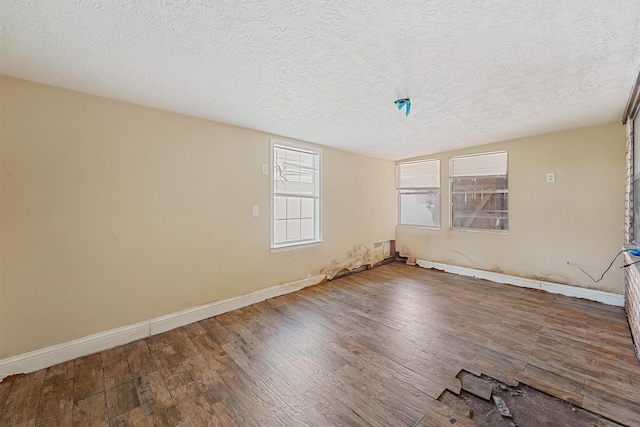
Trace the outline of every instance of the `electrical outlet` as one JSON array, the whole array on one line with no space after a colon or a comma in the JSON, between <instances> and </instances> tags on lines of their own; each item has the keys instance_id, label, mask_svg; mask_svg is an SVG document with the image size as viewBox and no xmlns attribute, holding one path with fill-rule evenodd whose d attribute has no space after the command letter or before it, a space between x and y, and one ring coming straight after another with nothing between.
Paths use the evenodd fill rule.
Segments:
<instances>
[{"instance_id":1,"label":"electrical outlet","mask_svg":"<svg viewBox=\"0 0 640 427\"><path fill-rule=\"evenodd\" d=\"M256 217L259 216L259 206L257 205L253 205L252 208L252 216Z\"/></svg>"},{"instance_id":2,"label":"electrical outlet","mask_svg":"<svg viewBox=\"0 0 640 427\"><path fill-rule=\"evenodd\" d=\"M554 183L556 179L555 173L547 173L547 183Z\"/></svg>"}]
</instances>

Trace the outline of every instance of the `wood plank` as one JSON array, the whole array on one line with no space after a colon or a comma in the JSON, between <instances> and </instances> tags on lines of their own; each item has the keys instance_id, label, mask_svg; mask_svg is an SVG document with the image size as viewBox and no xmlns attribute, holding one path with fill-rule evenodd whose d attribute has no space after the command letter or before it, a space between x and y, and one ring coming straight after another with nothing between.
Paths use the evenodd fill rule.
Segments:
<instances>
[{"instance_id":1,"label":"wood plank","mask_svg":"<svg viewBox=\"0 0 640 427\"><path fill-rule=\"evenodd\" d=\"M3 412L6 406L6 402L10 392L11 387L13 383L12 381L8 380L6 381L0 382L0 420L2 420L2 418Z\"/></svg>"},{"instance_id":2,"label":"wood plank","mask_svg":"<svg viewBox=\"0 0 640 427\"><path fill-rule=\"evenodd\" d=\"M335 397L325 388L321 386L315 386L304 393L303 398L326 419L335 426L341 426L364 427L371 425L362 418L359 414L348 407L340 400Z\"/></svg>"},{"instance_id":3,"label":"wood plank","mask_svg":"<svg viewBox=\"0 0 640 427\"><path fill-rule=\"evenodd\" d=\"M171 391L171 395L181 416L181 420L187 425L200 426L217 426L222 424L204 396L197 387L195 383L191 383L175 389Z\"/></svg>"},{"instance_id":4,"label":"wood plank","mask_svg":"<svg viewBox=\"0 0 640 427\"><path fill-rule=\"evenodd\" d=\"M416 427L449 427L453 426L460 427L476 427L479 425L474 421L465 417L465 415L460 413L436 400L428 402L430 409L425 415L421 422Z\"/></svg>"},{"instance_id":5,"label":"wood plank","mask_svg":"<svg viewBox=\"0 0 640 427\"><path fill-rule=\"evenodd\" d=\"M391 376L435 399L437 399L447 388L381 355L354 341L344 337L340 337L335 340L347 350L357 355L361 358L371 363Z\"/></svg>"},{"instance_id":6,"label":"wood plank","mask_svg":"<svg viewBox=\"0 0 640 427\"><path fill-rule=\"evenodd\" d=\"M488 401L490 401L493 389L492 383L467 372L463 371L456 377L461 380L461 385L462 389L479 397Z\"/></svg>"},{"instance_id":7,"label":"wood plank","mask_svg":"<svg viewBox=\"0 0 640 427\"><path fill-rule=\"evenodd\" d=\"M440 359L432 355L425 353L424 357L413 360L405 364L407 368L421 375L455 393L459 395L461 388L460 380L456 377L462 368L462 366L450 363Z\"/></svg>"},{"instance_id":8,"label":"wood plank","mask_svg":"<svg viewBox=\"0 0 640 427\"><path fill-rule=\"evenodd\" d=\"M37 425L50 419L60 417L73 409L73 403L74 379L59 379L65 375L54 376L48 384L46 380L42 390L36 420Z\"/></svg>"},{"instance_id":9,"label":"wood plank","mask_svg":"<svg viewBox=\"0 0 640 427\"><path fill-rule=\"evenodd\" d=\"M183 329L187 334L190 338L206 333L206 331L199 322L196 322L183 326Z\"/></svg>"},{"instance_id":10,"label":"wood plank","mask_svg":"<svg viewBox=\"0 0 640 427\"><path fill-rule=\"evenodd\" d=\"M6 425L11 426L26 422L32 419L35 421L37 415L38 407L45 376L45 370L41 370L34 373L18 377L11 380L11 387L2 414L0 421L0 425Z\"/></svg>"},{"instance_id":11,"label":"wood plank","mask_svg":"<svg viewBox=\"0 0 640 427\"><path fill-rule=\"evenodd\" d=\"M416 425L424 416L426 412L425 404L430 398L414 389L413 392L395 384L393 380L387 378L386 381L381 377L376 375L375 370L362 367L357 368L349 364L337 371L335 375L343 381L348 382L349 386L351 387L370 404L383 409L396 419L401 421L408 425Z\"/></svg>"},{"instance_id":12,"label":"wood plank","mask_svg":"<svg viewBox=\"0 0 640 427\"><path fill-rule=\"evenodd\" d=\"M175 406L175 405L168 389L167 389L160 373L156 371L146 375L134 379L134 382L140 404L145 415L149 415L155 412L167 409Z\"/></svg>"},{"instance_id":13,"label":"wood plank","mask_svg":"<svg viewBox=\"0 0 640 427\"><path fill-rule=\"evenodd\" d=\"M43 423L37 424L37 427L72 427L73 420L72 419L72 410L64 413L58 417L49 419Z\"/></svg>"},{"instance_id":14,"label":"wood plank","mask_svg":"<svg viewBox=\"0 0 640 427\"><path fill-rule=\"evenodd\" d=\"M106 401L105 392L102 392L90 395L89 397L74 402L72 417L72 423L73 427L104 427L108 426L107 406Z\"/></svg>"},{"instance_id":15,"label":"wood plank","mask_svg":"<svg viewBox=\"0 0 640 427\"><path fill-rule=\"evenodd\" d=\"M220 401L211 407L214 413L219 426L224 427L234 427L238 425L242 425L235 420L233 412L227 406L224 401Z\"/></svg>"},{"instance_id":16,"label":"wood plank","mask_svg":"<svg viewBox=\"0 0 640 427\"><path fill-rule=\"evenodd\" d=\"M46 385L75 378L74 377L74 361L69 361L51 367L46 370L44 385Z\"/></svg>"},{"instance_id":17,"label":"wood plank","mask_svg":"<svg viewBox=\"0 0 640 427\"><path fill-rule=\"evenodd\" d=\"M158 368L152 356L149 348L145 340L141 340L125 345L125 349L132 376L136 378L141 376L150 374L158 370Z\"/></svg>"},{"instance_id":18,"label":"wood plank","mask_svg":"<svg viewBox=\"0 0 640 427\"><path fill-rule=\"evenodd\" d=\"M142 409L139 406L127 412L110 419L110 427L153 427L149 418L143 413Z\"/></svg>"},{"instance_id":19,"label":"wood plank","mask_svg":"<svg viewBox=\"0 0 640 427\"><path fill-rule=\"evenodd\" d=\"M390 426L406 427L406 423L399 419L387 409L380 406L374 401L369 400L368 396L361 393L346 380L344 380L337 375L329 375L322 385L326 390L346 405L350 409L367 422L373 425Z\"/></svg>"},{"instance_id":20,"label":"wood plank","mask_svg":"<svg viewBox=\"0 0 640 427\"><path fill-rule=\"evenodd\" d=\"M106 391L106 397L108 412L108 416L110 419L132 410L140 405L136 387L133 380L128 380L128 381L120 384Z\"/></svg>"},{"instance_id":21,"label":"wood plank","mask_svg":"<svg viewBox=\"0 0 640 427\"><path fill-rule=\"evenodd\" d=\"M103 368L103 373L105 388L107 391L111 389L124 383L130 382L132 380L132 376L128 361L124 360L107 366Z\"/></svg>"},{"instance_id":22,"label":"wood plank","mask_svg":"<svg viewBox=\"0 0 640 427\"><path fill-rule=\"evenodd\" d=\"M556 397L581 407L583 402L583 396L581 393L574 391L552 381L552 379L548 379L542 378L533 374L523 373L516 374L516 378L520 382L538 390Z\"/></svg>"},{"instance_id":23,"label":"wood plank","mask_svg":"<svg viewBox=\"0 0 640 427\"><path fill-rule=\"evenodd\" d=\"M74 390L73 395L74 401L78 401L94 394L99 393L104 391L104 379L102 369L102 360L100 354L98 353L75 360Z\"/></svg>"},{"instance_id":24,"label":"wood plank","mask_svg":"<svg viewBox=\"0 0 640 427\"><path fill-rule=\"evenodd\" d=\"M124 346L119 346L101 352L100 355L102 362L103 369L113 364L127 360L127 355Z\"/></svg>"},{"instance_id":25,"label":"wood plank","mask_svg":"<svg viewBox=\"0 0 640 427\"><path fill-rule=\"evenodd\" d=\"M582 407L587 410L600 414L607 418L611 419L629 426L640 426L640 411L638 406L631 408L626 407L587 395L585 395Z\"/></svg>"}]
</instances>

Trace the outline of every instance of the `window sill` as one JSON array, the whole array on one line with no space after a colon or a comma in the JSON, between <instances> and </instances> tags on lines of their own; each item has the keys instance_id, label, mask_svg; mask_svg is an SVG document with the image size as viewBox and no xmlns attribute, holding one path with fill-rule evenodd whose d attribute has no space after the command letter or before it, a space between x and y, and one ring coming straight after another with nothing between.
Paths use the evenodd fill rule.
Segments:
<instances>
[{"instance_id":1,"label":"window sill","mask_svg":"<svg viewBox=\"0 0 640 427\"><path fill-rule=\"evenodd\" d=\"M483 233L504 234L504 235L508 234L508 230L504 230L484 229L475 229L457 228L453 228L452 226L451 230L453 231L468 232Z\"/></svg>"},{"instance_id":2,"label":"window sill","mask_svg":"<svg viewBox=\"0 0 640 427\"><path fill-rule=\"evenodd\" d=\"M440 230L441 227L439 226L431 226L421 225L401 224L396 225L399 227L414 228L426 229L433 230Z\"/></svg>"},{"instance_id":3,"label":"window sill","mask_svg":"<svg viewBox=\"0 0 640 427\"><path fill-rule=\"evenodd\" d=\"M271 253L276 253L286 251L311 247L318 246L324 241L322 240L317 240L315 241L299 243L296 243L280 245L270 248Z\"/></svg>"}]
</instances>

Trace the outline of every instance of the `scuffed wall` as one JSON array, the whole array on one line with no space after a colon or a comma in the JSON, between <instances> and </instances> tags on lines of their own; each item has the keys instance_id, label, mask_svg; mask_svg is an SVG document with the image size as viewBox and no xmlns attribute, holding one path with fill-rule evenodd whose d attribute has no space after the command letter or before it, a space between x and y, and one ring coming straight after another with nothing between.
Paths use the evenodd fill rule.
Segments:
<instances>
[{"instance_id":1,"label":"scuffed wall","mask_svg":"<svg viewBox=\"0 0 640 427\"><path fill-rule=\"evenodd\" d=\"M2 240L1 244L0 359L186 309L314 275L323 268L329 273L361 262L372 263L380 257L374 242L394 239L396 222L395 163L323 147L322 212L323 241L321 245L280 252L270 253L269 176L261 174L262 164L269 162L272 135L1 76L1 156L2 184L0 194ZM260 205L260 215L253 218L251 205Z\"/></svg>"},{"instance_id":2,"label":"scuffed wall","mask_svg":"<svg viewBox=\"0 0 640 427\"><path fill-rule=\"evenodd\" d=\"M490 271L528 278L602 290L622 294L623 281L620 258L600 283L594 283L579 267L590 273L594 277L599 277L619 251L624 238L625 182L625 128L617 122L600 125L509 141L458 151L439 154L428 158L439 158L441 166L441 211L442 225L439 230L416 227L398 226L396 233L400 254L407 257ZM448 171L449 158L456 155L504 150L508 151L509 206L509 233L449 230L450 206ZM556 183L546 183L546 173L556 173Z\"/></svg>"}]
</instances>

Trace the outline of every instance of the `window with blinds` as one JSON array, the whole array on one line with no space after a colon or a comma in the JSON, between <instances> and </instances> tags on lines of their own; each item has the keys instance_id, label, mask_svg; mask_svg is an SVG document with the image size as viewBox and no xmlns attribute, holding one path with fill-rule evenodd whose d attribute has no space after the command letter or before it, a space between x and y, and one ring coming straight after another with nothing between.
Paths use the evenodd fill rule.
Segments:
<instances>
[{"instance_id":1,"label":"window with blinds","mask_svg":"<svg viewBox=\"0 0 640 427\"><path fill-rule=\"evenodd\" d=\"M506 152L496 152L475 155L454 157L450 158L450 169L452 228L461 229L507 231L508 227L508 157Z\"/></svg>"},{"instance_id":2,"label":"window with blinds","mask_svg":"<svg viewBox=\"0 0 640 427\"><path fill-rule=\"evenodd\" d=\"M397 164L397 181L399 216L399 225L405 225L431 227L440 227L440 167L438 159L432 159L412 162L401 163Z\"/></svg>"},{"instance_id":3,"label":"window with blinds","mask_svg":"<svg viewBox=\"0 0 640 427\"><path fill-rule=\"evenodd\" d=\"M320 150L280 142L272 141L272 222L271 247L275 248L317 242L321 240L320 229L320 174L321 154Z\"/></svg>"}]
</instances>

